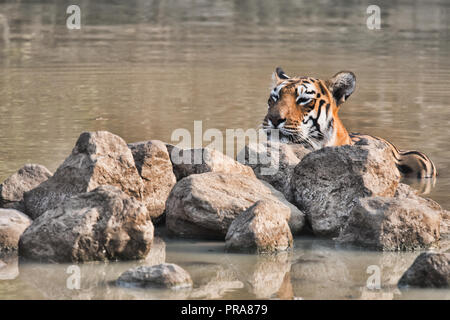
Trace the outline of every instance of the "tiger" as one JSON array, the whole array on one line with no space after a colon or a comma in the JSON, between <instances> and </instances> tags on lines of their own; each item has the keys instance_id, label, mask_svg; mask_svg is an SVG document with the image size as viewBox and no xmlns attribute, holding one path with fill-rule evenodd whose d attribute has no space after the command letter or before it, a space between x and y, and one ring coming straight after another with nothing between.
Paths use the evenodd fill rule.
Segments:
<instances>
[{"instance_id":1,"label":"tiger","mask_svg":"<svg viewBox=\"0 0 450 320\"><path fill-rule=\"evenodd\" d=\"M401 150L385 139L369 135L357 133L349 133L345 127L338 114L341 106L354 92L356 84L356 77L352 71L340 71L328 80L322 80L311 77L288 77L281 67L277 67L273 75L273 84L268 101L268 109L262 124L263 130L269 133L273 130L278 130L280 142L301 144L309 150L316 150L329 146L355 145L366 139L373 139L385 142L392 152L397 167L401 174L405 178L430 179L434 181L437 175L436 167L429 157L421 152L413 150ZM429 192L429 182L427 188Z\"/></svg>"}]
</instances>

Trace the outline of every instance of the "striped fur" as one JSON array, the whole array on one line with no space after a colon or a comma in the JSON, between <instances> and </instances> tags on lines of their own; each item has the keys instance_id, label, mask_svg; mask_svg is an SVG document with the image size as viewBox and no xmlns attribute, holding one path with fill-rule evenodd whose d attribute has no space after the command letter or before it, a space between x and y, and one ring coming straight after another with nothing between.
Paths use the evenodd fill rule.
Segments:
<instances>
[{"instance_id":1,"label":"striped fur","mask_svg":"<svg viewBox=\"0 0 450 320\"><path fill-rule=\"evenodd\" d=\"M381 138L354 133L348 133L338 115L339 108L352 93L355 87L356 79L352 72L340 72L327 81L309 77L288 77L281 68L277 68L273 78L275 82L268 101L268 111L263 121L263 128L267 130L278 129L281 141L286 142L299 143L312 150L316 150L326 146L338 146L358 143L362 139L374 139L384 141L391 149L399 170L405 178L413 178L424 179L428 178L435 179L437 172L435 165L425 154L413 150L405 151L397 149L393 144Z\"/></svg>"}]
</instances>

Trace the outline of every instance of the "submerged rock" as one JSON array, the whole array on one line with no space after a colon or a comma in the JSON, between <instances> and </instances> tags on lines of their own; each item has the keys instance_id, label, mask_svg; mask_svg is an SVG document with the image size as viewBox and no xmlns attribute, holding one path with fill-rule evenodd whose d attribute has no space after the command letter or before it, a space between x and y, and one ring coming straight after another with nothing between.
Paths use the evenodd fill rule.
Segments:
<instances>
[{"instance_id":1,"label":"submerged rock","mask_svg":"<svg viewBox=\"0 0 450 320\"><path fill-rule=\"evenodd\" d=\"M247 176L254 178L255 176L251 168L241 164L228 156L214 149L207 148L191 149L181 149L172 145L166 144L172 163L174 173L178 181L185 177L194 174L199 174L208 172L212 172L236 174Z\"/></svg>"},{"instance_id":2,"label":"submerged rock","mask_svg":"<svg viewBox=\"0 0 450 320\"><path fill-rule=\"evenodd\" d=\"M128 145L133 155L137 169L144 183L143 198L150 216L155 219L161 216L165 209L165 203L171 190L176 182L176 178L173 172L172 165L167 149L164 143L158 140L152 140L150 141L134 143Z\"/></svg>"},{"instance_id":3,"label":"submerged rock","mask_svg":"<svg viewBox=\"0 0 450 320\"><path fill-rule=\"evenodd\" d=\"M283 194L289 202L293 202L294 198L291 186L291 180L295 167L310 150L306 149L300 144L288 144L270 141L264 144L250 144L245 146L238 155L238 161L252 168L257 178L266 181Z\"/></svg>"},{"instance_id":4,"label":"submerged rock","mask_svg":"<svg viewBox=\"0 0 450 320\"><path fill-rule=\"evenodd\" d=\"M399 281L398 286L402 288L405 287L417 287L440 288L448 288L450 285L450 253L440 253L427 252L420 254L408 270L404 274Z\"/></svg>"},{"instance_id":5,"label":"submerged rock","mask_svg":"<svg viewBox=\"0 0 450 320\"><path fill-rule=\"evenodd\" d=\"M57 207L46 212L35 220L31 226L21 235L19 246L19 252L21 256L35 260L54 262L80 262L96 260L125 260L142 259L146 257L152 244L154 229L145 206L116 187L110 186L101 186L95 190L66 199Z\"/></svg>"},{"instance_id":6,"label":"submerged rock","mask_svg":"<svg viewBox=\"0 0 450 320\"><path fill-rule=\"evenodd\" d=\"M24 198L24 193L33 189L43 182L47 180L51 177L50 171L42 165L34 164L26 164L19 170L4 181L0 186L0 208L6 208L15 209L22 212L25 212Z\"/></svg>"},{"instance_id":7,"label":"submerged rock","mask_svg":"<svg viewBox=\"0 0 450 320\"><path fill-rule=\"evenodd\" d=\"M293 246L293 240L291 232L287 222L290 216L290 212L289 208L276 202L267 200L262 200L257 202L238 216L231 224L225 238L226 242L225 247L227 251L233 251L256 252L260 253L265 252L285 251Z\"/></svg>"},{"instance_id":8,"label":"submerged rock","mask_svg":"<svg viewBox=\"0 0 450 320\"><path fill-rule=\"evenodd\" d=\"M32 222L30 218L24 214L16 210L12 209L0 209L0 251L10 251L17 250L20 237L26 228L28 228Z\"/></svg>"},{"instance_id":9,"label":"submerged rock","mask_svg":"<svg viewBox=\"0 0 450 320\"><path fill-rule=\"evenodd\" d=\"M162 288L179 289L192 287L192 280L189 274L176 264L164 263L159 265L149 266L142 266L125 271L118 279L116 283L120 286L131 287L156 288Z\"/></svg>"},{"instance_id":10,"label":"submerged rock","mask_svg":"<svg viewBox=\"0 0 450 320\"><path fill-rule=\"evenodd\" d=\"M111 185L119 187L122 191L138 200L143 200L143 194L144 186L141 178L136 168L132 153L123 139L111 133L104 131L97 132L85 132L81 134L71 154L57 170L52 177L24 195L26 209L26 213L35 219L47 211L54 208L67 198L72 196L91 191L101 185Z\"/></svg>"},{"instance_id":11,"label":"submerged rock","mask_svg":"<svg viewBox=\"0 0 450 320\"><path fill-rule=\"evenodd\" d=\"M333 147L327 147L307 154L295 168L291 181L296 205L304 212L311 225L313 232L317 235L331 237L337 236L359 198L374 196L390 197L394 195L400 179L400 174L397 168L390 148L383 141L371 141L364 145Z\"/></svg>"},{"instance_id":12,"label":"submerged rock","mask_svg":"<svg viewBox=\"0 0 450 320\"><path fill-rule=\"evenodd\" d=\"M351 212L345 226L342 230L337 240L342 243L348 243L375 249L392 251L399 250L411 250L415 249L426 248L430 246L440 239L441 207L432 200L419 197L406 185L401 185L395 197L372 197L360 199Z\"/></svg>"},{"instance_id":13,"label":"submerged rock","mask_svg":"<svg viewBox=\"0 0 450 320\"><path fill-rule=\"evenodd\" d=\"M285 206L273 195L270 189L257 179L239 174L227 174L210 172L208 173L191 175L178 182L173 189L166 203L166 223L169 233L182 237L224 240L229 227L236 217L259 200L267 200L279 203L280 208Z\"/></svg>"}]
</instances>

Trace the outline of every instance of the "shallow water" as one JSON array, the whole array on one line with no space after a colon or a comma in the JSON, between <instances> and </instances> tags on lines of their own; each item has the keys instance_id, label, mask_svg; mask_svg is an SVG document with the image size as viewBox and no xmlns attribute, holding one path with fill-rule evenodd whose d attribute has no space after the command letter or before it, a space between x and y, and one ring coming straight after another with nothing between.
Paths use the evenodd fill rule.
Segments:
<instances>
[{"instance_id":1,"label":"shallow water","mask_svg":"<svg viewBox=\"0 0 450 320\"><path fill-rule=\"evenodd\" d=\"M223 242L207 242L172 240L162 241L159 237L146 260L138 262L87 263L80 266L80 289L74 289L70 287L72 272L69 264L44 264L18 261L13 259L8 270L0 273L0 299L243 299L450 299L450 290L426 289L400 291L396 285L403 272L411 265L418 253L369 252L336 247L334 241L304 238L295 240L295 251L273 255L225 254ZM178 264L189 272L194 282L193 288L180 290L124 288L117 286L115 282L121 273L132 267L162 263L164 261ZM381 289L368 289L367 282L372 273L368 271L369 266L375 266L380 269Z\"/></svg>"},{"instance_id":2,"label":"shallow water","mask_svg":"<svg viewBox=\"0 0 450 320\"><path fill-rule=\"evenodd\" d=\"M79 1L82 12L81 30L69 30L65 28L66 10L71 1L28 2L2 1L0 7L0 181L28 162L39 163L54 171L70 152L81 131L107 130L118 134L128 142L157 139L169 142L173 131L178 128L193 129L193 120L203 120L203 129L256 128L265 114L271 74L276 66L281 65L288 74L305 75L326 78L341 70L351 70L357 75L357 90L342 108L341 117L349 130L382 136L401 148L422 150L433 159L439 171L437 183L429 196L450 210L450 147L450 89L450 4L443 1L379 1L382 21L381 30L369 30L366 26L366 1L293 1L153 1L136 0L118 2L104 1ZM199 263L211 273L230 273L234 270L246 270L238 275L224 275L224 287L218 294L192 290L191 297L249 298L258 297L341 298L371 298L373 293L362 288L368 276L365 272L368 265L386 263L400 273L406 269L413 254L405 253L396 254L341 250L319 241L297 240L294 252L285 260L268 261L245 255L224 255L221 243L167 242L167 260L195 270L189 263ZM65 284L64 266L26 265L21 268L19 277L12 281L0 281L0 298L69 298L81 293L64 293L57 281ZM92 270L91 290L86 290L86 297L171 298L173 293L123 291L104 284L119 272L134 264L112 263L106 266L95 264L81 267ZM389 277L386 298L449 298L448 292L421 290L400 294L394 288L394 280ZM315 256L306 264L295 262L306 254ZM46 279L32 282L34 272ZM222 267L207 264L219 260ZM280 270L291 270L281 276Z\"/></svg>"}]
</instances>

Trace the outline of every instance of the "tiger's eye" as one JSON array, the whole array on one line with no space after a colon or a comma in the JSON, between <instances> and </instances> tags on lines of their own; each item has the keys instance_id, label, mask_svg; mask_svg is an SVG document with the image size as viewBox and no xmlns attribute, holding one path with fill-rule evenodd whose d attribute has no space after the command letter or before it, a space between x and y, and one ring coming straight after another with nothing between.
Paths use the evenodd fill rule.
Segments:
<instances>
[{"instance_id":1,"label":"tiger's eye","mask_svg":"<svg viewBox=\"0 0 450 320\"><path fill-rule=\"evenodd\" d=\"M306 104L312 101L312 99L311 98L307 98L301 97L297 99L297 103L300 104Z\"/></svg>"}]
</instances>

